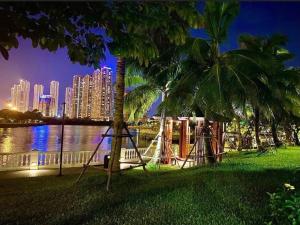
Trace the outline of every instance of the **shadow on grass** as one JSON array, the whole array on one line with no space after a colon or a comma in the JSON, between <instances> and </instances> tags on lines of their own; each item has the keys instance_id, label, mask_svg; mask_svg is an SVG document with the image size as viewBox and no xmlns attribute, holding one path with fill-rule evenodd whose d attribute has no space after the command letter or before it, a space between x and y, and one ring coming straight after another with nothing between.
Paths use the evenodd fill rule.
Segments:
<instances>
[{"instance_id":1,"label":"shadow on grass","mask_svg":"<svg viewBox=\"0 0 300 225\"><path fill-rule=\"evenodd\" d=\"M268 198L265 192L273 192L285 182L296 181L292 184L299 185L299 181L295 180L294 174L289 170L242 171L211 170L211 167L206 170L196 169L192 169L181 171L170 171L166 173L155 172L145 176L142 174L131 173L121 176L114 176L114 188L113 193L106 193L102 186L105 181L104 177L88 177L79 187L79 192L89 194L89 199L84 206L84 211L73 211L67 216L60 217L53 223L67 224L172 224L262 224L266 221L268 216L267 207ZM80 202L86 198L83 197Z\"/></svg>"},{"instance_id":2,"label":"shadow on grass","mask_svg":"<svg viewBox=\"0 0 300 225\"><path fill-rule=\"evenodd\" d=\"M47 177L0 181L0 201L5 204L0 205L1 224L100 224L199 224L262 224L268 219L268 197L265 192L273 192L285 182L289 182L296 186L300 186L298 173L293 169L275 169L253 168L253 164L232 162L221 165L181 170L159 171L152 171L147 174L139 170L127 172L122 175L113 177L113 188L111 194L105 191L106 176L103 172L88 174L76 186L74 183L78 175L68 175L60 178L54 177Z\"/></svg>"}]
</instances>

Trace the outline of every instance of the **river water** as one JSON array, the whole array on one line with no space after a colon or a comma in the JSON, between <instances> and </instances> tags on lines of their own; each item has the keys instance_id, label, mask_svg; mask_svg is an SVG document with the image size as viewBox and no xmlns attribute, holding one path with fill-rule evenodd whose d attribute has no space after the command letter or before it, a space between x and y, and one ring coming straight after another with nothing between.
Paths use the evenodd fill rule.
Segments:
<instances>
[{"instance_id":1,"label":"river water","mask_svg":"<svg viewBox=\"0 0 300 225\"><path fill-rule=\"evenodd\" d=\"M0 128L0 153L27 152L36 149L40 151L60 151L61 137L61 126L57 125L46 125L42 126L29 127L9 128ZM76 126L66 125L64 133L64 151L91 151L95 149L101 138L101 134L104 134L108 127L102 126ZM110 150L112 138L106 137L101 145L100 149L105 150ZM123 143L123 147L132 147L132 145L128 138L124 138ZM131 131L134 136L136 133L135 131ZM135 136L134 141L138 140Z\"/></svg>"}]
</instances>

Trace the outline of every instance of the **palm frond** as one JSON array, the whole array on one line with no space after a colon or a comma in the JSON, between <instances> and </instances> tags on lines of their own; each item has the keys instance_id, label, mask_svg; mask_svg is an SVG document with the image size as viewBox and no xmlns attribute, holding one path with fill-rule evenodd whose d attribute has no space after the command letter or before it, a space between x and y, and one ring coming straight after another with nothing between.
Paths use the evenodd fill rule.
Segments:
<instances>
[{"instance_id":1,"label":"palm frond","mask_svg":"<svg viewBox=\"0 0 300 225\"><path fill-rule=\"evenodd\" d=\"M129 121L133 121L137 119L142 118L147 112L153 103L158 99L160 91L153 86L146 84L143 85L139 86L128 93L126 95L124 101L124 109L125 113L129 115Z\"/></svg>"},{"instance_id":2,"label":"palm frond","mask_svg":"<svg viewBox=\"0 0 300 225\"><path fill-rule=\"evenodd\" d=\"M206 2L204 13L204 18L205 26L206 30L213 41L220 43L226 39L229 26L233 20L237 15L239 11L239 5L238 1L232 0L226 1L210 0Z\"/></svg>"},{"instance_id":3,"label":"palm frond","mask_svg":"<svg viewBox=\"0 0 300 225\"><path fill-rule=\"evenodd\" d=\"M146 81L144 77L143 70L139 65L131 64L130 63L126 66L125 77L125 86L126 88L131 87L136 87L142 85L146 83Z\"/></svg>"}]
</instances>

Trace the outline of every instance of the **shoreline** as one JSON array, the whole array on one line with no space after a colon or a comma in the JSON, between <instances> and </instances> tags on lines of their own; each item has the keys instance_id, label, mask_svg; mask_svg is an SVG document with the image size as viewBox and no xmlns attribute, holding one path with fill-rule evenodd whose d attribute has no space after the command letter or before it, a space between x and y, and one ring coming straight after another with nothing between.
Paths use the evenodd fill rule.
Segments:
<instances>
[{"instance_id":1,"label":"shoreline","mask_svg":"<svg viewBox=\"0 0 300 225\"><path fill-rule=\"evenodd\" d=\"M49 124L41 123L37 123L39 124L33 123L35 124L31 123L33 124L0 124L0 128L11 128L26 127L31 127L31 126L33 127L38 126L42 126L47 125Z\"/></svg>"},{"instance_id":2,"label":"shoreline","mask_svg":"<svg viewBox=\"0 0 300 225\"><path fill-rule=\"evenodd\" d=\"M6 123L0 124L0 128L10 128L27 127L32 127L50 125L61 125L61 122L59 121L55 122L37 123L16 123ZM110 122L106 121L98 121L90 122L90 121L86 123L70 121L65 121L64 125L71 125L90 126L109 126L110 124Z\"/></svg>"}]
</instances>

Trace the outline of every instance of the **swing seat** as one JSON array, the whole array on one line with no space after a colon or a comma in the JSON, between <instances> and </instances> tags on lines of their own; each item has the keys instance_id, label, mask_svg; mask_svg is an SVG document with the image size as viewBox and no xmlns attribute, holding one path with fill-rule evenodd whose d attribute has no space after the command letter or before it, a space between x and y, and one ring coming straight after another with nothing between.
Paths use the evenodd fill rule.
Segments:
<instances>
[{"instance_id":1,"label":"swing seat","mask_svg":"<svg viewBox=\"0 0 300 225\"><path fill-rule=\"evenodd\" d=\"M191 163L194 163L194 160L192 159L180 158L182 157L175 156L174 158L175 164L176 166L176 162L181 168L181 165L179 165L179 162L184 162L185 160L187 164L188 162L189 167L191 167Z\"/></svg>"}]
</instances>

